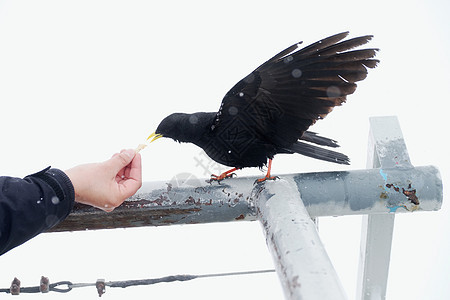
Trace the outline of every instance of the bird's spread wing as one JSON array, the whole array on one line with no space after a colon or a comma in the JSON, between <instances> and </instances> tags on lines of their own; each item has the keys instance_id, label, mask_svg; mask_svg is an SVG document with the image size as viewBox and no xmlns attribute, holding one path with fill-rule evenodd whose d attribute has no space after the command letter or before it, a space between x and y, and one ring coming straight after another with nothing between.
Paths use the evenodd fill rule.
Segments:
<instances>
[{"instance_id":1,"label":"bird's spread wing","mask_svg":"<svg viewBox=\"0 0 450 300\"><path fill-rule=\"evenodd\" d=\"M252 134L281 148L288 147L300 139L305 131L317 120L325 117L335 107L346 101L346 96L352 94L356 88L355 82L362 80L367 77L367 68L374 68L378 62L374 57L378 49L372 49L352 50L357 47L366 44L373 36L364 36L342 41L349 33L345 32L324 39L298 50L298 43L281 52L263 64L235 85L225 96L215 120L212 129L222 126L228 126L233 122L240 121Z\"/></svg>"}]
</instances>

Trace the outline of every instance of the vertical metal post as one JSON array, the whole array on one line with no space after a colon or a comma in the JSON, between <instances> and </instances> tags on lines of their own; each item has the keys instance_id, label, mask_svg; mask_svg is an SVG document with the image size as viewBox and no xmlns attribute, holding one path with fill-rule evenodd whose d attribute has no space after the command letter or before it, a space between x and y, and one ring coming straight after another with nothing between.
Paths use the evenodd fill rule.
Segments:
<instances>
[{"instance_id":1,"label":"vertical metal post","mask_svg":"<svg viewBox=\"0 0 450 300\"><path fill-rule=\"evenodd\" d=\"M314 223L306 210L295 182L292 178L285 178L272 182L268 182L258 191L259 195L256 199L257 212L265 233L268 246L273 257L277 273L283 286L284 293L287 299L330 300L340 300L347 299L339 279L320 239Z\"/></svg>"},{"instance_id":2,"label":"vertical metal post","mask_svg":"<svg viewBox=\"0 0 450 300\"><path fill-rule=\"evenodd\" d=\"M364 215L362 222L361 244L360 259L358 275L357 291L356 298L363 300L372 300L385 299L386 295L387 284L395 214L374 214ZM407 150L398 121L396 117L377 117L370 119L370 128L368 152L367 168L380 168L380 175L387 183L389 171L389 169L402 168L412 168Z\"/></svg>"}]
</instances>

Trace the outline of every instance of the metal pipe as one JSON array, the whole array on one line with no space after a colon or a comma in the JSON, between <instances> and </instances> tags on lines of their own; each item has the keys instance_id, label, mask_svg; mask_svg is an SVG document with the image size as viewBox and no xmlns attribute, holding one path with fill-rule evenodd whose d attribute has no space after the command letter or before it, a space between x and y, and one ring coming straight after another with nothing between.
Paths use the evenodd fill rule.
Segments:
<instances>
[{"instance_id":1,"label":"metal pipe","mask_svg":"<svg viewBox=\"0 0 450 300\"><path fill-rule=\"evenodd\" d=\"M294 175L294 179L307 209L312 217L325 216L334 216L364 214L399 213L417 211L415 210L432 211L439 210L442 204L443 194L442 182L438 169L432 166L401 169L397 168L387 169L372 169L343 172L329 172L302 174Z\"/></svg>"},{"instance_id":2,"label":"metal pipe","mask_svg":"<svg viewBox=\"0 0 450 300\"><path fill-rule=\"evenodd\" d=\"M295 183L291 178L285 178L277 182L268 182L259 194L256 203L259 218L264 229L268 246L272 254L276 269L285 294L286 299L333 300L347 299L337 274L318 235L315 224L309 215L303 203Z\"/></svg>"},{"instance_id":3,"label":"metal pipe","mask_svg":"<svg viewBox=\"0 0 450 300\"><path fill-rule=\"evenodd\" d=\"M66 220L49 231L70 231L92 229L114 228L219 222L246 220L251 221L256 220L254 205L260 185L254 185L255 177L226 179L221 185L201 183L198 179L195 185L175 185L169 182L146 182L137 194L130 198L109 214L89 206L77 205ZM280 178L288 180L300 194L311 217L357 214L399 213L417 211L431 211L440 209L442 202L442 182L437 169L431 166L403 169L374 169L368 170L281 175ZM277 179L274 184L280 183Z\"/></svg>"},{"instance_id":4,"label":"metal pipe","mask_svg":"<svg viewBox=\"0 0 450 300\"><path fill-rule=\"evenodd\" d=\"M48 231L52 232L86 230L116 228L151 226L161 226L177 224L191 224L245 220L252 221L257 219L251 204L253 180L246 178L228 180L229 184L213 185L202 183L198 180L194 182L144 182L140 190L112 212L106 213L101 210L83 204L76 204L70 215L61 223Z\"/></svg>"},{"instance_id":5,"label":"metal pipe","mask_svg":"<svg viewBox=\"0 0 450 300\"><path fill-rule=\"evenodd\" d=\"M357 281L356 299L362 300L381 299L385 299L386 295L389 271L390 258L393 236L393 231L395 219L395 214L373 214L369 215L364 215L362 219L360 257ZM413 167L410 160L398 119L394 116L387 117L378 117L370 118L370 128L368 146L367 169L373 168L390 169L394 168L407 169Z\"/></svg>"}]
</instances>

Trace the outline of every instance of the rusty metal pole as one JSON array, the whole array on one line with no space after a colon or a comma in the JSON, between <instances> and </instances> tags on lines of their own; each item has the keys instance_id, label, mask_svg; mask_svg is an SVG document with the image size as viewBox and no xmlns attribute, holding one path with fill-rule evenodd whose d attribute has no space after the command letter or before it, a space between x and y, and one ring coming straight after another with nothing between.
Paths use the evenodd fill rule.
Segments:
<instances>
[{"instance_id":1,"label":"rusty metal pole","mask_svg":"<svg viewBox=\"0 0 450 300\"><path fill-rule=\"evenodd\" d=\"M89 206L77 205L65 221L49 231L67 231L149 226L161 226L175 224L190 224L247 220L252 221L257 219L254 207L257 198L259 185L254 186L255 176L246 178L235 178L224 181L221 185L196 182L197 186L191 185L174 186L169 182L146 182L140 191L111 213L107 213ZM407 213L418 211L432 211L440 209L442 202L442 182L437 168L429 166L406 169L376 169L280 175L280 179L289 179L295 190L299 191L310 217L372 214Z\"/></svg>"},{"instance_id":2,"label":"rusty metal pole","mask_svg":"<svg viewBox=\"0 0 450 300\"><path fill-rule=\"evenodd\" d=\"M252 191L254 179L248 178L231 179L226 183L220 185L216 184L212 185L197 180L185 183L171 181L163 182L144 182L140 190L112 212L106 213L101 210L85 205L76 204L70 215L61 223L49 231L70 231L149 226L163 226L179 224L191 224L248 220L257 220L252 205Z\"/></svg>"}]
</instances>

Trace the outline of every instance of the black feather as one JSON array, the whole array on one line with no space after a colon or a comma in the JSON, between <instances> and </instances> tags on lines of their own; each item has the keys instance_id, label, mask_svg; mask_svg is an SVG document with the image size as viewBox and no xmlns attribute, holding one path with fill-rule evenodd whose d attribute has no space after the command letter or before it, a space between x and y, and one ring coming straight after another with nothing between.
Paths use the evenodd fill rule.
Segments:
<instances>
[{"instance_id":1,"label":"black feather","mask_svg":"<svg viewBox=\"0 0 450 300\"><path fill-rule=\"evenodd\" d=\"M299 49L300 43L295 44L282 51L261 65L231 88L224 97L217 113L173 114L162 121L155 132L182 142L191 142L202 148L216 162L233 167L261 167L271 158L278 153L297 153L318 159L346 165L350 162L346 155L307 143L298 140L302 140L322 146L338 147L337 142L308 131L309 127L332 111L335 106L339 106L347 100L347 96L353 94L357 87L356 82L366 79L368 70L377 66L378 60L374 58L378 50L374 48L362 49L354 49L369 42L373 37L369 35L344 40L348 35L347 31L326 38L303 48Z\"/></svg>"},{"instance_id":2,"label":"black feather","mask_svg":"<svg viewBox=\"0 0 450 300\"><path fill-rule=\"evenodd\" d=\"M349 165L351 160L345 155L341 153L334 151L326 149L302 142L296 142L288 148L288 150L310 157L317 159L335 163Z\"/></svg>"},{"instance_id":3,"label":"black feather","mask_svg":"<svg viewBox=\"0 0 450 300\"><path fill-rule=\"evenodd\" d=\"M318 135L317 133L309 131L305 131L300 139L303 140L314 143L319 145L337 148L339 146L337 143L337 141L324 137Z\"/></svg>"}]
</instances>

